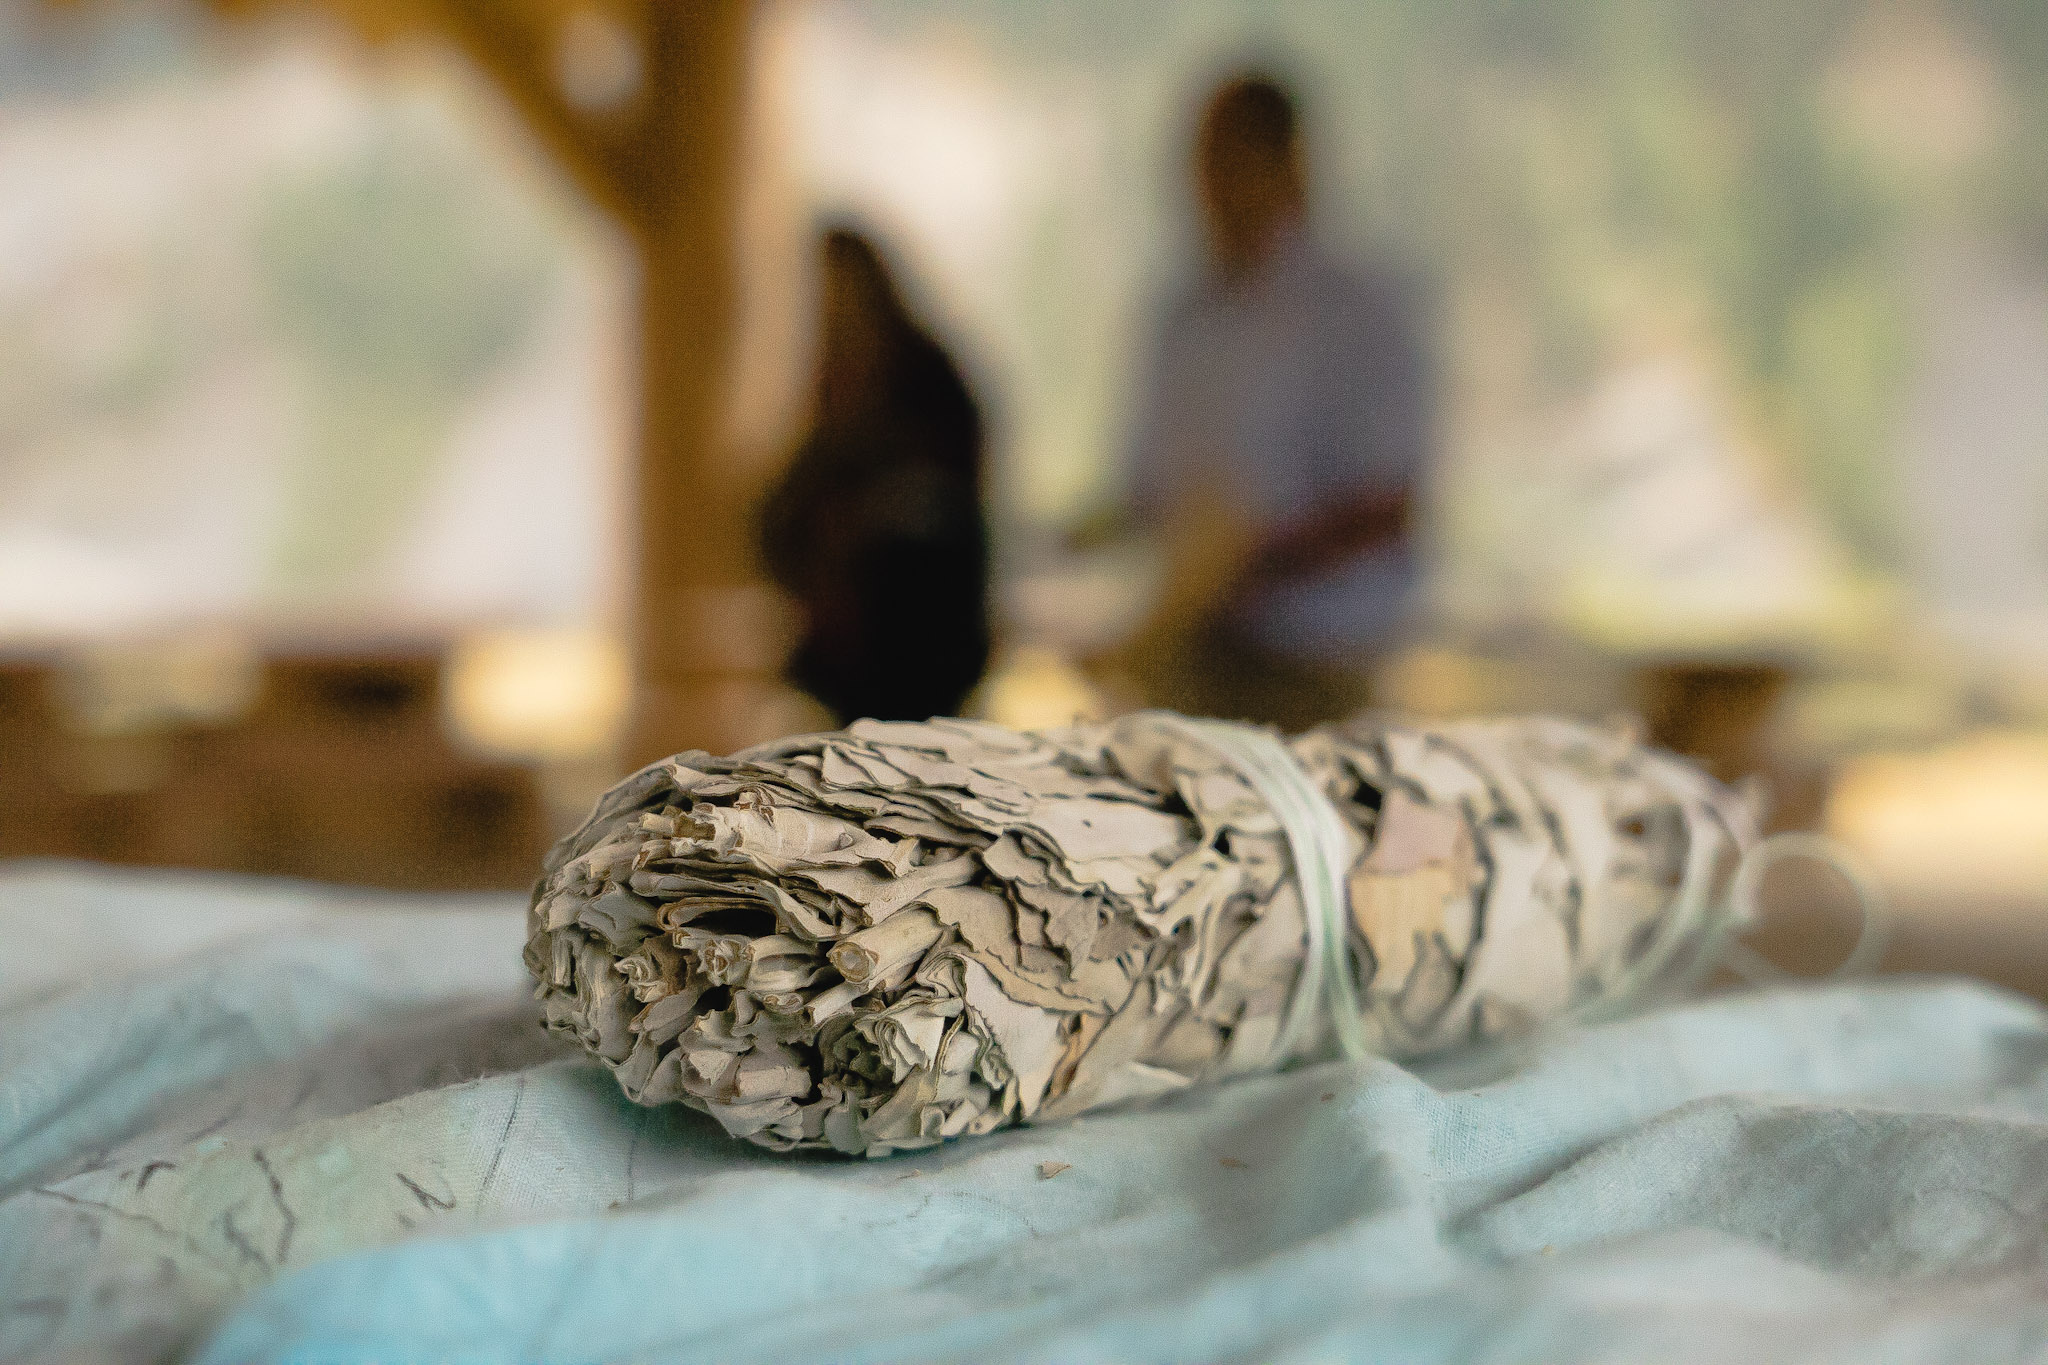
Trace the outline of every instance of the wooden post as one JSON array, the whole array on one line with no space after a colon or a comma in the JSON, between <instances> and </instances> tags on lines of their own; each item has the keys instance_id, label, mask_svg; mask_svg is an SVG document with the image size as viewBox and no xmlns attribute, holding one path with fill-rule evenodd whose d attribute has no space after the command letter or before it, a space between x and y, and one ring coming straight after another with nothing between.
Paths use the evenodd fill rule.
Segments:
<instances>
[{"instance_id":1,"label":"wooden post","mask_svg":"<svg viewBox=\"0 0 2048 1365\"><path fill-rule=\"evenodd\" d=\"M628 755L635 763L694 746L722 752L769 737L782 645L774 598L757 578L752 531L753 481L720 445L736 303L734 247L750 0L695 0L651 6L647 50L651 100L636 188L640 189L642 429L639 440L635 635L636 701Z\"/></svg>"},{"instance_id":2,"label":"wooden post","mask_svg":"<svg viewBox=\"0 0 2048 1365\"><path fill-rule=\"evenodd\" d=\"M629 616L635 664L635 704L623 757L635 764L691 747L725 752L772 736L788 712L787 691L776 680L788 638L777 599L758 578L751 529L756 483L719 445L735 322L735 234L752 0L326 0L373 41L420 29L453 41L485 71L574 181L627 228L640 251L640 414L634 484L634 600ZM576 108L558 87L555 60L564 24L584 6L605 13L641 44L642 87L624 106L606 111ZM269 0L213 0L224 11L254 8Z\"/></svg>"},{"instance_id":3,"label":"wooden post","mask_svg":"<svg viewBox=\"0 0 2048 1365\"><path fill-rule=\"evenodd\" d=\"M778 600L756 572L751 513L758 487L720 442L735 319L735 235L752 0L324 0L372 43L423 31L453 42L486 72L576 185L625 225L639 248L641 417L636 459L633 636L637 696L624 758L636 763L690 747L725 752L772 736L792 712L788 690L776 681L788 637ZM556 67L565 25L582 9L602 14L641 45L641 88L617 109L578 108L559 86ZM226 15L263 9L277 0L210 0Z\"/></svg>"}]
</instances>

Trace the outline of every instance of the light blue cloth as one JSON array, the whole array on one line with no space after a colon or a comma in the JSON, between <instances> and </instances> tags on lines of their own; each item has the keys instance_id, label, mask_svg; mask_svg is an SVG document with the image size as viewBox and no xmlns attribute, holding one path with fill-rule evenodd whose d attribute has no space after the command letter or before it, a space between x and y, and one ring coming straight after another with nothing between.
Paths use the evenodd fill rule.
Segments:
<instances>
[{"instance_id":1,"label":"light blue cloth","mask_svg":"<svg viewBox=\"0 0 2048 1365\"><path fill-rule=\"evenodd\" d=\"M1331 1063L1188 1094L1163 1107L1002 1134L875 1163L780 1157L733 1143L699 1115L635 1109L603 1071L540 1037L518 965L518 902L348 895L304 887L18 866L0 884L0 1357L333 1361L833 1360L1978 1361L2048 1358L2048 1017L2033 1004L1973 984L1897 981L1711 999L1507 1053L1443 1060L1422 1069Z\"/></svg>"}]
</instances>

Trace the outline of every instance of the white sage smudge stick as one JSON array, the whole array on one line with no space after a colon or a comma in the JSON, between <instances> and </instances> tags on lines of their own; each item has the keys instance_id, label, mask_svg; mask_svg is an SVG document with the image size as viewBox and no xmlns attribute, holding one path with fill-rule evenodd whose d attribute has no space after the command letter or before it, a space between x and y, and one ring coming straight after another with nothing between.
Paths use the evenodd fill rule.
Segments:
<instances>
[{"instance_id":1,"label":"white sage smudge stick","mask_svg":"<svg viewBox=\"0 0 2048 1365\"><path fill-rule=\"evenodd\" d=\"M1545 717L1414 726L1361 718L1281 742L1260 731L1143 712L1104 724L1025 734L971 721L877 723L775 742L723 759L692 752L650 766L607 793L583 828L553 849L532 901L526 954L550 1028L576 1036L640 1103L680 1102L711 1113L730 1133L773 1148L824 1147L873 1156L1163 1093L1344 1048L1398 1058L1525 1032L1547 1021L1634 1001L1679 980L1714 952L1729 881L1756 834L1751 800L1621 733Z\"/></svg>"}]
</instances>

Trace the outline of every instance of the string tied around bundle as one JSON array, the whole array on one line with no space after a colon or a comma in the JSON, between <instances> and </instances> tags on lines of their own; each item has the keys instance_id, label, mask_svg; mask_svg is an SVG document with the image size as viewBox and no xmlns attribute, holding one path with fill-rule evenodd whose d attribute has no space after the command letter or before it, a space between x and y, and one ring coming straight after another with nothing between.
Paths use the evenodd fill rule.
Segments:
<instances>
[{"instance_id":1,"label":"string tied around bundle","mask_svg":"<svg viewBox=\"0 0 2048 1365\"><path fill-rule=\"evenodd\" d=\"M1859 914L1858 936L1844 960L1825 979L1854 978L1874 969L1887 946L1888 920L1879 886L1855 854L1832 839L1802 830L1777 833L1747 844L1722 895L1715 892L1718 876L1705 842L1689 826L1688 855L1670 903L1649 940L1601 993L1571 1009L1568 1022L1592 1023L1627 1012L1661 991L1697 986L1721 966L1757 986L1797 979L1739 940L1763 920L1759 894L1764 874L1781 862L1802 858L1828 868L1846 883ZM1351 961L1346 883L1352 861L1347 824L1328 796L1275 734L1253 725L1161 714L1159 723L1227 761L1268 807L1281 827L1303 903L1306 953L1271 1056L1289 1058L1314 1034L1318 1018L1326 1014L1343 1054L1354 1061L1375 1055Z\"/></svg>"}]
</instances>

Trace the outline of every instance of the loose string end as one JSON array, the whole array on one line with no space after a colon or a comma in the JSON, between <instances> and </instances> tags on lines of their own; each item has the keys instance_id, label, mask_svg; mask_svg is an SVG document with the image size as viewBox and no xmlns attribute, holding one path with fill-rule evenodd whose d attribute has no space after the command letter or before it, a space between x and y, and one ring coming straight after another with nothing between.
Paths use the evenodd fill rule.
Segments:
<instances>
[{"instance_id":1,"label":"loose string end","mask_svg":"<svg viewBox=\"0 0 2048 1365\"><path fill-rule=\"evenodd\" d=\"M1857 854L1837 841L1812 832L1789 831L1771 835L1751 847L1740 859L1728 891L1731 933L1741 933L1762 922L1759 893L1763 876L1781 860L1804 858L1829 868L1848 885L1859 915L1858 935L1848 955L1832 971L1816 979L1825 981L1852 979L1871 974L1882 959L1891 939L1891 916L1877 878ZM1721 959L1730 970L1755 986L1807 979L1786 971L1752 948L1730 937Z\"/></svg>"}]
</instances>

